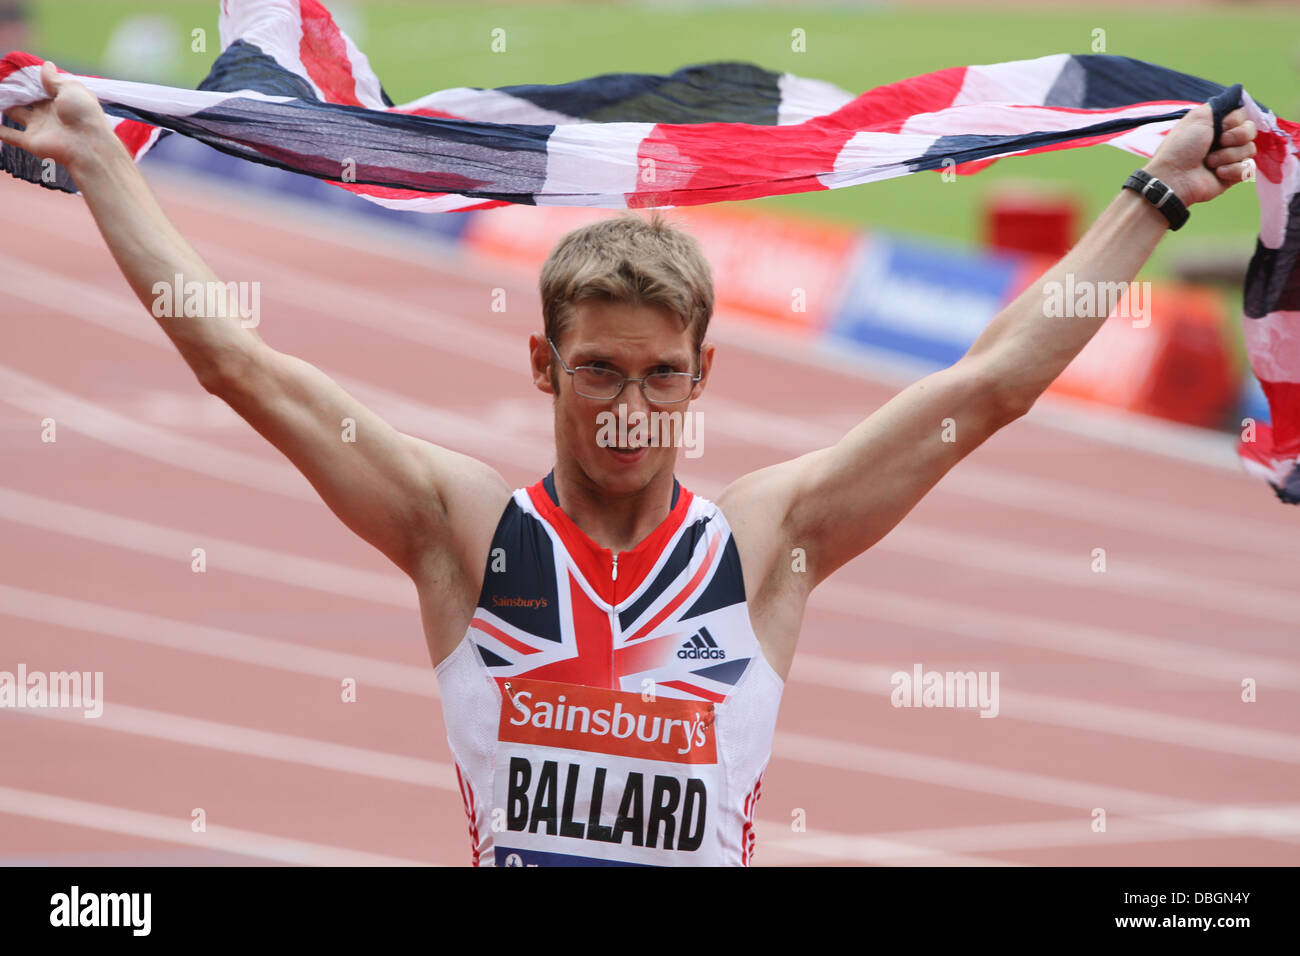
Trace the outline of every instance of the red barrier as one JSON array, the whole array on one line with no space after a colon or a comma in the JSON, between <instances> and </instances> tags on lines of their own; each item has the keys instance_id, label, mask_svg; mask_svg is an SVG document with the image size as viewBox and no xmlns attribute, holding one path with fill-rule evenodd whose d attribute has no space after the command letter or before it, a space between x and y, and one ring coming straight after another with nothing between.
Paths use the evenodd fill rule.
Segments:
<instances>
[{"instance_id":1,"label":"red barrier","mask_svg":"<svg viewBox=\"0 0 1300 956\"><path fill-rule=\"evenodd\" d=\"M1095 337L1049 389L1051 393L1066 395L1188 424L1210 427L1218 426L1235 402L1237 379L1223 332L1224 310L1214 292L1195 287L1153 282L1141 305L1144 315L1112 314Z\"/></svg>"},{"instance_id":2,"label":"red barrier","mask_svg":"<svg viewBox=\"0 0 1300 956\"><path fill-rule=\"evenodd\" d=\"M1076 241L1080 208L1078 201L1071 196L1045 192L1017 184L1006 184L992 191L985 202L983 212L985 242L991 249L1044 255L1054 258L1062 257Z\"/></svg>"}]
</instances>

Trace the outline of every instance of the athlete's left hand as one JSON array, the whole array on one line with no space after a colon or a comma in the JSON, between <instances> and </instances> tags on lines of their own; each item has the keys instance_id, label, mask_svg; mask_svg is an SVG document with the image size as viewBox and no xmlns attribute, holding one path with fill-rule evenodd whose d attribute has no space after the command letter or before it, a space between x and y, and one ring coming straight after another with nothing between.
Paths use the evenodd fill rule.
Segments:
<instances>
[{"instance_id":1,"label":"athlete's left hand","mask_svg":"<svg viewBox=\"0 0 1300 956\"><path fill-rule=\"evenodd\" d=\"M1170 186L1186 206L1216 198L1237 182L1245 180L1252 166L1247 161L1256 154L1255 138L1258 133L1254 123L1247 119L1243 107L1225 115L1218 149L1206 155L1213 139L1213 115L1209 104L1200 104L1189 112L1171 128L1164 140L1144 169Z\"/></svg>"}]
</instances>

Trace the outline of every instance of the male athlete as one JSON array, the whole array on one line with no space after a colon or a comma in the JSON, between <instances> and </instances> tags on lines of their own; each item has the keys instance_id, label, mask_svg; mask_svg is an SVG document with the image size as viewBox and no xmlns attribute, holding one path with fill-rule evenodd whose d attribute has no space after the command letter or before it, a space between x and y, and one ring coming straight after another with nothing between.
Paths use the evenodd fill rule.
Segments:
<instances>
[{"instance_id":1,"label":"male athlete","mask_svg":"<svg viewBox=\"0 0 1300 956\"><path fill-rule=\"evenodd\" d=\"M438 673L449 741L470 820L475 864L748 864L753 814L808 594L821 580L884 537L955 464L999 429L1024 415L1106 319L1045 317L1043 282L1130 282L1172 224L1244 177L1256 130L1240 110L1228 115L1216 150L1210 109L1202 104L1175 124L1136 182L1121 190L1073 250L997 316L960 361L907 387L833 446L738 478L712 503L681 487L673 476L677 450L638 438L621 447L603 439L602 413L686 412L707 386L716 348L704 339L714 300L708 270L693 239L661 223L631 216L604 221L564 236L542 269L543 330L528 340L534 384L553 398L556 460L553 472L530 488L514 491L486 464L391 429L312 365L272 348L235 316L157 319L206 390L224 400L300 469L339 518L409 575L418 590L429 651ZM219 281L166 218L90 92L46 64L41 78L52 99L10 113L26 130L0 129L1 140L67 167L132 289L149 308L156 283ZM356 419L356 443L341 442L338 427L343 418ZM942 441L940 422L955 419L955 441ZM806 570L795 570L795 548L806 554Z\"/></svg>"}]
</instances>

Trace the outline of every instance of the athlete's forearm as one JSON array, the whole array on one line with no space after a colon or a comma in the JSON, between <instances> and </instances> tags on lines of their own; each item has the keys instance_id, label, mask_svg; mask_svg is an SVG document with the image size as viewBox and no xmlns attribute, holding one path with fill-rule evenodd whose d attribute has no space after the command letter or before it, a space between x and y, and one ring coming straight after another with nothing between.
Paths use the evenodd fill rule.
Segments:
<instances>
[{"instance_id":1,"label":"athlete's forearm","mask_svg":"<svg viewBox=\"0 0 1300 956\"><path fill-rule=\"evenodd\" d=\"M206 291L220 280L167 218L129 154L106 126L69 166L69 171L82 193L104 239L136 296L148 308L202 383L218 378L221 369L241 359L260 339L252 329L244 327L233 303L216 310L219 314L187 317L178 297L168 296L162 304L155 290L159 282L172 289L179 274L182 290L189 282L199 282ZM205 310L209 298L204 294Z\"/></svg>"},{"instance_id":2,"label":"athlete's forearm","mask_svg":"<svg viewBox=\"0 0 1300 956\"><path fill-rule=\"evenodd\" d=\"M1092 338L1106 320L1119 287L1114 284L1132 282L1170 226L1162 213L1131 190L1121 190L1082 238L1060 262L1029 286L992 321L969 351L970 357L983 363L1007 407L1028 409ZM1144 298L1132 300L1145 309L1150 307Z\"/></svg>"}]
</instances>

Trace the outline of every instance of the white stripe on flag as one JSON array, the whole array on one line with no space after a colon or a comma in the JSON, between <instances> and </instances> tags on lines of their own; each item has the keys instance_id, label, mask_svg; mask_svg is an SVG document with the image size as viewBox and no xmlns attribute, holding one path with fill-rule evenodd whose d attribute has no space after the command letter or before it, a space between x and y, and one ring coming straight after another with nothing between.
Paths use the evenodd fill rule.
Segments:
<instances>
[{"instance_id":1,"label":"white stripe on flag","mask_svg":"<svg viewBox=\"0 0 1300 956\"><path fill-rule=\"evenodd\" d=\"M1167 114L1183 107L1169 103L1144 104L1120 109L1079 112L1071 109L1014 105L998 103L975 103L912 116L902 126L902 132L938 136L961 135L1008 135L1073 130L1116 119L1139 118ZM1152 124L1161 129L1168 129L1171 123Z\"/></svg>"},{"instance_id":2,"label":"white stripe on flag","mask_svg":"<svg viewBox=\"0 0 1300 956\"><path fill-rule=\"evenodd\" d=\"M495 90L459 87L435 92L399 106L397 110L430 109L452 114L458 117L474 121L536 125L571 125L583 121L570 115L546 109L525 99Z\"/></svg>"},{"instance_id":3,"label":"white stripe on flag","mask_svg":"<svg viewBox=\"0 0 1300 956\"><path fill-rule=\"evenodd\" d=\"M778 125L793 125L835 112L854 100L855 96L829 82L801 77L785 72L778 80L780 96L778 115Z\"/></svg>"},{"instance_id":4,"label":"white stripe on flag","mask_svg":"<svg viewBox=\"0 0 1300 956\"><path fill-rule=\"evenodd\" d=\"M536 197L537 205L625 206L625 194L636 192L643 170L638 160L640 144L654 128L654 124L636 123L609 123L605 124L586 124L557 127L548 139L546 179L540 194ZM686 185L669 163L661 161L643 171L654 178L647 184L656 189L670 189Z\"/></svg>"},{"instance_id":5,"label":"white stripe on flag","mask_svg":"<svg viewBox=\"0 0 1300 956\"><path fill-rule=\"evenodd\" d=\"M282 67L309 83L318 98L324 99L320 90L311 79L300 57L302 33L301 14L298 0L264 0L258 3L223 3L219 22L219 33L223 51L233 42L238 39L255 45Z\"/></svg>"},{"instance_id":6,"label":"white stripe on flag","mask_svg":"<svg viewBox=\"0 0 1300 956\"><path fill-rule=\"evenodd\" d=\"M126 81L120 81L88 76L74 76L103 102L130 108L151 111L169 117L186 117L235 99L254 100L270 103L293 104L302 102L298 97L274 96L247 90L225 92L192 90ZM43 93L40 98L47 98Z\"/></svg>"},{"instance_id":7,"label":"white stripe on flag","mask_svg":"<svg viewBox=\"0 0 1300 956\"><path fill-rule=\"evenodd\" d=\"M1243 323L1245 344L1256 376L1263 381L1282 383L1300 383L1300 311L1276 311L1260 319L1245 318Z\"/></svg>"},{"instance_id":8,"label":"white stripe on flag","mask_svg":"<svg viewBox=\"0 0 1300 956\"><path fill-rule=\"evenodd\" d=\"M910 170L902 164L923 154L934 144L935 136L903 133L859 132L852 136L836 156L833 174L821 174L818 179L829 188L838 188L905 175Z\"/></svg>"},{"instance_id":9,"label":"white stripe on flag","mask_svg":"<svg viewBox=\"0 0 1300 956\"><path fill-rule=\"evenodd\" d=\"M953 107L975 103L1010 102L1025 104L1042 104L1070 58L1070 54L1054 54L1031 60L968 67L965 73L962 87L953 101Z\"/></svg>"}]
</instances>

